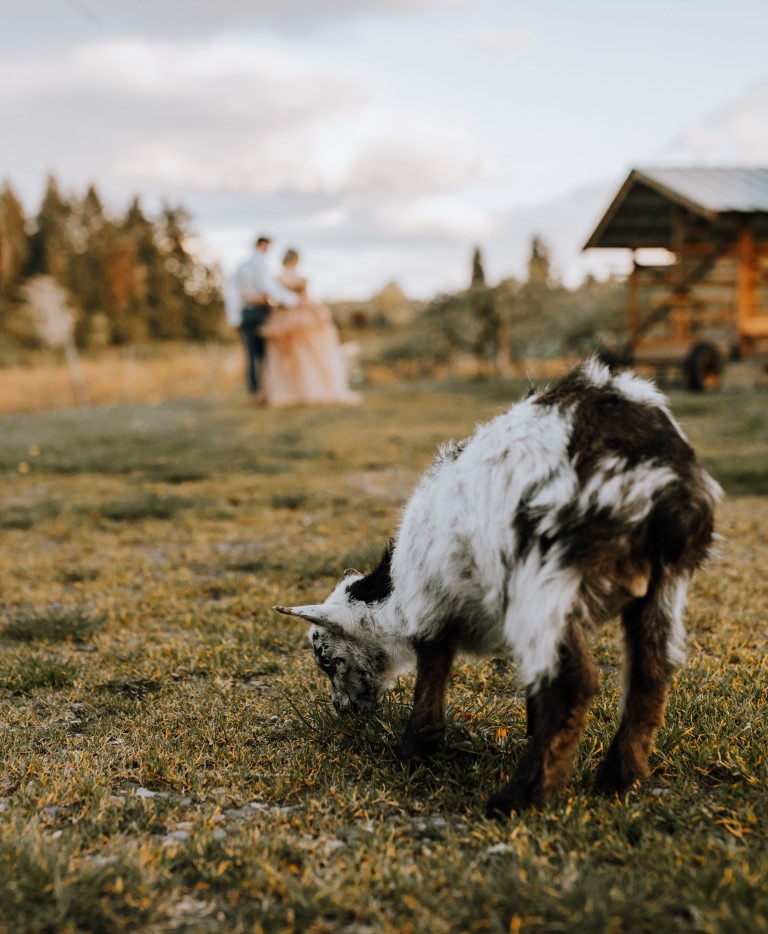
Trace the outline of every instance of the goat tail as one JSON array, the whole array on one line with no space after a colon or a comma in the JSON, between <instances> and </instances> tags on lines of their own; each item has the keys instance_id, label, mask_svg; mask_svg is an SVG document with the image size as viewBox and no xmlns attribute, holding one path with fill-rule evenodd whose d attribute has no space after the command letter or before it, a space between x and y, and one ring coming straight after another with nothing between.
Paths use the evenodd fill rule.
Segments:
<instances>
[{"instance_id":1,"label":"goat tail","mask_svg":"<svg viewBox=\"0 0 768 934\"><path fill-rule=\"evenodd\" d=\"M648 544L650 552L664 565L692 571L707 559L713 538L715 505L722 496L722 491L717 483L697 464L687 477L681 477L664 488L657 496L649 517Z\"/></svg>"}]
</instances>

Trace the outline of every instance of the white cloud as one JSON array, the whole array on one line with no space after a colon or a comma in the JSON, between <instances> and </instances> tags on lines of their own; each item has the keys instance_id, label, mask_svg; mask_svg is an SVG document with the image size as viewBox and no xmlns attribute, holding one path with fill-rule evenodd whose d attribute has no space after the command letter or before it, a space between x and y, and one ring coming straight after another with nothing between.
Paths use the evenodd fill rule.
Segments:
<instances>
[{"instance_id":1,"label":"white cloud","mask_svg":"<svg viewBox=\"0 0 768 934\"><path fill-rule=\"evenodd\" d=\"M740 165L768 165L768 81L761 81L747 89L737 100L691 127L674 139L670 145L660 153L660 161L685 165L735 166Z\"/></svg>"},{"instance_id":2,"label":"white cloud","mask_svg":"<svg viewBox=\"0 0 768 934\"><path fill-rule=\"evenodd\" d=\"M480 179L486 172L487 162L476 143L467 135L443 126L436 126L429 130L421 123L417 130L413 114L404 113L399 115L392 113L392 123L385 135L374 136L361 147L349 169L347 185L352 192L378 200L382 199L419 197L437 192L455 190Z\"/></svg>"},{"instance_id":3,"label":"white cloud","mask_svg":"<svg viewBox=\"0 0 768 934\"><path fill-rule=\"evenodd\" d=\"M518 30L496 31L471 35L466 42L468 47L479 51L500 52L518 51L530 47L532 40L532 34L524 28Z\"/></svg>"},{"instance_id":4,"label":"white cloud","mask_svg":"<svg viewBox=\"0 0 768 934\"><path fill-rule=\"evenodd\" d=\"M319 69L294 46L243 40L149 42L133 39L86 45L35 58L0 57L0 125L11 128L3 143L4 164L23 195L38 191L47 171L52 169L65 189L80 191L92 180L109 203L123 202L137 192L151 204L165 198L190 207L198 229L218 249L228 269L258 230L266 229L285 245L294 244L322 252L336 249L337 259L316 276L317 283L339 295L345 265L349 265L350 284L370 275L376 254L382 267L395 254L410 287L420 293L441 274L424 267L424 256L488 229L487 216L473 208L466 191L487 176L494 162L462 120L391 104L384 89L366 85L340 70Z\"/></svg>"},{"instance_id":5,"label":"white cloud","mask_svg":"<svg viewBox=\"0 0 768 934\"><path fill-rule=\"evenodd\" d=\"M216 4L207 0L163 0L161 7L153 0L133 0L129 5L120 0L87 0L87 5L96 17L105 22L136 22L152 29L163 23L172 23L177 31L183 31L186 26L209 27L227 20L258 25L266 18L280 17L293 23L294 27L301 24L301 16L310 19L326 18L370 12L406 11L426 7L463 5L474 0L282 0L278 3L273 0L217 0Z\"/></svg>"},{"instance_id":6,"label":"white cloud","mask_svg":"<svg viewBox=\"0 0 768 934\"><path fill-rule=\"evenodd\" d=\"M269 54L244 45L145 43L130 41L89 46L48 62L0 61L0 88L12 89L0 94L0 118L5 127L26 125L23 133L8 135L9 163L22 161L22 150L45 160L55 146L56 163L76 184L80 178L96 178L125 190L155 192L222 191L267 192L282 190L330 192L364 201L416 196L458 189L483 175L489 161L470 132L459 124L447 125L432 116L389 104L342 75L317 71L289 55Z\"/></svg>"},{"instance_id":7,"label":"white cloud","mask_svg":"<svg viewBox=\"0 0 768 934\"><path fill-rule=\"evenodd\" d=\"M342 20L375 16L400 15L430 7L471 5L477 0L215 0L98 0L47 0L45 14L41 13L42 0L4 0L3 29L0 33L0 46L13 49L21 44L30 49L44 45L88 42L128 36L152 38L209 37L214 34L273 31L293 35L307 34Z\"/></svg>"},{"instance_id":8,"label":"white cloud","mask_svg":"<svg viewBox=\"0 0 768 934\"><path fill-rule=\"evenodd\" d=\"M398 203L385 205L377 209L376 216L387 230L396 235L455 239L464 243L482 240L490 235L494 227L494 220L490 213L469 201L453 196L441 196L421 198L408 204Z\"/></svg>"}]
</instances>

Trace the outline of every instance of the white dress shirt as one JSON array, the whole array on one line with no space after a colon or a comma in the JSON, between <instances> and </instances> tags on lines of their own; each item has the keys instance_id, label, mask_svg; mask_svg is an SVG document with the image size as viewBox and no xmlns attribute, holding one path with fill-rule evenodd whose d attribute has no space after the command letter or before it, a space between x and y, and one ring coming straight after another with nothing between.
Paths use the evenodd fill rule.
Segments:
<instances>
[{"instance_id":1,"label":"white dress shirt","mask_svg":"<svg viewBox=\"0 0 768 934\"><path fill-rule=\"evenodd\" d=\"M298 302L297 294L281 285L269 271L265 254L259 250L255 250L248 260L241 264L236 271L227 294L227 319L229 324L237 327L240 323L240 312L244 306L263 296L277 303L293 308Z\"/></svg>"}]
</instances>

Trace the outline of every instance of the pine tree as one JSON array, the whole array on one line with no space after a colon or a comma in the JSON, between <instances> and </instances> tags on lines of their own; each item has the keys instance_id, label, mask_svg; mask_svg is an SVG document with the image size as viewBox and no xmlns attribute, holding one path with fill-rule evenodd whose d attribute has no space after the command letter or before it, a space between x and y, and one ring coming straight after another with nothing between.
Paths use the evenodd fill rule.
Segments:
<instances>
[{"instance_id":1,"label":"pine tree","mask_svg":"<svg viewBox=\"0 0 768 934\"><path fill-rule=\"evenodd\" d=\"M486 285L486 280L481 252L479 247L476 247L473 254L472 266L471 285L472 288L480 287L484 288Z\"/></svg>"},{"instance_id":2,"label":"pine tree","mask_svg":"<svg viewBox=\"0 0 768 934\"><path fill-rule=\"evenodd\" d=\"M540 236L534 236L531 241L531 249L528 264L528 278L521 288L514 325L516 339L529 353L540 354L553 353L558 340L557 330L559 326L554 323L551 312L555 304L555 294L559 288L552 280L549 249Z\"/></svg>"},{"instance_id":3,"label":"pine tree","mask_svg":"<svg viewBox=\"0 0 768 934\"><path fill-rule=\"evenodd\" d=\"M78 346L90 346L93 342L94 325L97 317L104 314L106 274L105 253L108 247L108 224L101 200L95 188L92 184L82 199L73 198L67 226L70 249L68 280L67 284L71 295L79 310L75 334Z\"/></svg>"},{"instance_id":4,"label":"pine tree","mask_svg":"<svg viewBox=\"0 0 768 934\"><path fill-rule=\"evenodd\" d=\"M60 193L55 177L51 175L48 179L46 189L40 209L35 219L35 231L31 239L29 273L33 274L52 275L61 285L68 286L69 279L71 248L69 224L72 213L72 206Z\"/></svg>"},{"instance_id":5,"label":"pine tree","mask_svg":"<svg viewBox=\"0 0 768 934\"><path fill-rule=\"evenodd\" d=\"M21 280L27 262L29 251L28 237L25 228L25 219L23 209L11 186L6 182L0 190L0 295L8 295L17 287Z\"/></svg>"},{"instance_id":6,"label":"pine tree","mask_svg":"<svg viewBox=\"0 0 768 934\"><path fill-rule=\"evenodd\" d=\"M480 247L476 247L473 254L471 285L468 296L472 316L476 320L478 329L475 350L475 354L481 358L489 360L497 357L499 353L499 333L500 321L498 311L492 290L487 286Z\"/></svg>"},{"instance_id":7,"label":"pine tree","mask_svg":"<svg viewBox=\"0 0 768 934\"><path fill-rule=\"evenodd\" d=\"M201 263L196 263L194 279L186 284L192 293L186 309L186 324L188 336L191 340L200 341L212 340L220 337L225 327L225 317L221 281L221 276L218 270Z\"/></svg>"},{"instance_id":8,"label":"pine tree","mask_svg":"<svg viewBox=\"0 0 768 934\"><path fill-rule=\"evenodd\" d=\"M158 220L157 236L161 263L154 283L151 297L149 318L150 332L153 337L163 340L183 340L187 335L185 317L187 298L184 285L190 274L191 260L184 247L189 219L183 209L165 207Z\"/></svg>"},{"instance_id":9,"label":"pine tree","mask_svg":"<svg viewBox=\"0 0 768 934\"><path fill-rule=\"evenodd\" d=\"M196 259L188 249L193 238L189 215L182 208L165 207L160 218L159 242L165 274L160 281L162 299L157 303L153 334L162 339L207 339L217 336L221 331L224 319L223 303L218 277L214 271Z\"/></svg>"},{"instance_id":10,"label":"pine tree","mask_svg":"<svg viewBox=\"0 0 768 934\"><path fill-rule=\"evenodd\" d=\"M151 333L151 320L160 313L156 309L162 293L162 285L165 275L162 256L157 241L157 231L154 224L144 213L138 198L134 198L120 224L119 230L126 244L126 249L130 248L133 254L132 285L131 298L120 321L119 333L125 340L131 332L142 331L146 339Z\"/></svg>"},{"instance_id":11,"label":"pine tree","mask_svg":"<svg viewBox=\"0 0 768 934\"><path fill-rule=\"evenodd\" d=\"M531 243L531 251L528 263L528 282L547 286L551 284L551 269L549 249L544 242L539 236L533 236Z\"/></svg>"}]
</instances>

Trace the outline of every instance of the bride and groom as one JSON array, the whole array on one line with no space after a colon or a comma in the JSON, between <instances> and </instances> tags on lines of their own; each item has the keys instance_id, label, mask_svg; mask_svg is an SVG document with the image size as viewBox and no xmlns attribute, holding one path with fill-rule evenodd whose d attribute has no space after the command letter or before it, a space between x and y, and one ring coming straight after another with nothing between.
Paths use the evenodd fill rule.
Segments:
<instances>
[{"instance_id":1,"label":"bride and groom","mask_svg":"<svg viewBox=\"0 0 768 934\"><path fill-rule=\"evenodd\" d=\"M289 249L284 256L282 270L276 278L269 270L266 258L271 242L267 236L258 237L252 256L237 269L233 282L235 294L230 306L239 313L239 321L230 321L240 327L246 353L248 390L260 401L274 407L307 404L353 404L360 401L359 395L350 390L347 383L346 367L335 326L327 307L309 299L306 280L298 273L299 254Z\"/></svg>"}]
</instances>

